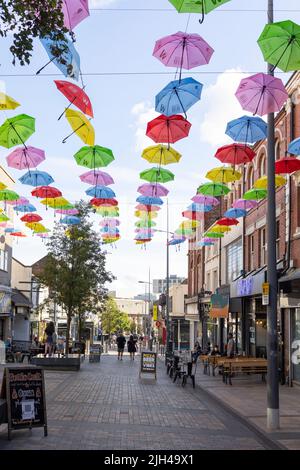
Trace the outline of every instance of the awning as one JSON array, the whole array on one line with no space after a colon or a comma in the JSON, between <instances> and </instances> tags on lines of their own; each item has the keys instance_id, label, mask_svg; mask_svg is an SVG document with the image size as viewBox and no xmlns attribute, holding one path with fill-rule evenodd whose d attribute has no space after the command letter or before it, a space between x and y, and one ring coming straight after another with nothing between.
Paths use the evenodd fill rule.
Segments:
<instances>
[{"instance_id":1,"label":"awning","mask_svg":"<svg viewBox=\"0 0 300 470\"><path fill-rule=\"evenodd\" d=\"M22 294L19 290L15 289L14 289L12 294L12 298L11 298L14 305L14 306L19 307L23 307L32 308L32 304L28 298Z\"/></svg>"},{"instance_id":2,"label":"awning","mask_svg":"<svg viewBox=\"0 0 300 470\"><path fill-rule=\"evenodd\" d=\"M300 268L298 268L291 271L287 274L283 276L279 279L279 283L289 282L295 280L300 279Z\"/></svg>"}]
</instances>

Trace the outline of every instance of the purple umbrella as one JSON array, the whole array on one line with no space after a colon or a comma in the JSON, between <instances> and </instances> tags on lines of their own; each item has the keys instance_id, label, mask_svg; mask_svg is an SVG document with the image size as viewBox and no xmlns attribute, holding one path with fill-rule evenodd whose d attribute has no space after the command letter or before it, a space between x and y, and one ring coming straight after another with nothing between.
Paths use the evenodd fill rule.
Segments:
<instances>
[{"instance_id":1,"label":"purple umbrella","mask_svg":"<svg viewBox=\"0 0 300 470\"><path fill-rule=\"evenodd\" d=\"M253 200L249 200L239 199L235 201L232 206L235 208L240 209L246 210L255 208L258 204L257 201Z\"/></svg>"},{"instance_id":2,"label":"purple umbrella","mask_svg":"<svg viewBox=\"0 0 300 470\"><path fill-rule=\"evenodd\" d=\"M235 94L243 109L259 115L261 116L279 111L288 98L288 94L281 79L262 73L257 74L241 80L240 84Z\"/></svg>"},{"instance_id":3,"label":"purple umbrella","mask_svg":"<svg viewBox=\"0 0 300 470\"><path fill-rule=\"evenodd\" d=\"M71 31L82 21L89 16L89 7L88 0L62 0L62 8L64 16L64 26Z\"/></svg>"},{"instance_id":4,"label":"purple umbrella","mask_svg":"<svg viewBox=\"0 0 300 470\"><path fill-rule=\"evenodd\" d=\"M207 237L206 238L202 238L201 241L201 242L206 243L213 243L217 241L215 238L211 238Z\"/></svg>"},{"instance_id":5,"label":"purple umbrella","mask_svg":"<svg viewBox=\"0 0 300 470\"><path fill-rule=\"evenodd\" d=\"M205 196L200 194L197 194L191 199L194 203L198 204L202 204L208 206L216 206L219 204L219 200L217 198L210 196Z\"/></svg>"},{"instance_id":6,"label":"purple umbrella","mask_svg":"<svg viewBox=\"0 0 300 470\"><path fill-rule=\"evenodd\" d=\"M103 227L106 226L112 227L116 227L120 225L120 224L119 220L112 218L106 218L101 221L100 221L99 225Z\"/></svg>"},{"instance_id":7,"label":"purple umbrella","mask_svg":"<svg viewBox=\"0 0 300 470\"><path fill-rule=\"evenodd\" d=\"M167 188L162 185L158 183L154 184L146 183L138 187L137 191L143 195L143 196L158 197L162 197L166 196L170 192Z\"/></svg>"},{"instance_id":8,"label":"purple umbrella","mask_svg":"<svg viewBox=\"0 0 300 470\"><path fill-rule=\"evenodd\" d=\"M80 212L77 209L73 208L74 209L70 208L72 209L59 209L55 210L56 215L57 214L72 215L76 215Z\"/></svg>"},{"instance_id":9,"label":"purple umbrella","mask_svg":"<svg viewBox=\"0 0 300 470\"><path fill-rule=\"evenodd\" d=\"M83 182L91 185L92 186L107 186L115 183L114 182L113 178L107 173L99 170L91 170L81 175L80 178Z\"/></svg>"},{"instance_id":10,"label":"purple umbrella","mask_svg":"<svg viewBox=\"0 0 300 470\"><path fill-rule=\"evenodd\" d=\"M17 148L11 153L6 157L7 162L8 166L20 170L32 168L36 168L41 162L45 160L45 153L43 150L33 147L30 146L26 147L21 147Z\"/></svg>"},{"instance_id":11,"label":"purple umbrella","mask_svg":"<svg viewBox=\"0 0 300 470\"><path fill-rule=\"evenodd\" d=\"M23 197L20 197L18 200L14 201L6 201L7 204L20 206L29 204L30 202L27 198Z\"/></svg>"},{"instance_id":12,"label":"purple umbrella","mask_svg":"<svg viewBox=\"0 0 300 470\"><path fill-rule=\"evenodd\" d=\"M156 41L155 47L152 55L162 62L165 66L177 68L191 69L201 65L208 64L214 51L204 39L199 34L191 34L180 32L178 32L172 35L164 37Z\"/></svg>"}]
</instances>

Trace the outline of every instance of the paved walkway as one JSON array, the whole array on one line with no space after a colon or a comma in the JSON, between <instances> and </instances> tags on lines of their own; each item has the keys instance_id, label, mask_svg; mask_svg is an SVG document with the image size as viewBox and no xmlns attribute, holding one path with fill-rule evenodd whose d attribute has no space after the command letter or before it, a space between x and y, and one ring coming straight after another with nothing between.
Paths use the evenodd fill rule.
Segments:
<instances>
[{"instance_id":1,"label":"paved walkway","mask_svg":"<svg viewBox=\"0 0 300 470\"><path fill-rule=\"evenodd\" d=\"M156 383L150 379L139 380L139 356L132 363L127 355L121 363L114 355L103 355L100 364L90 364L86 361L79 372L67 372L45 371L48 424L48 437L44 437L42 428L14 431L12 442L7 440L7 425L0 426L0 449L107 449L116 450L139 449L151 450L210 449L262 449L269 448L267 443L241 422L211 399L197 387L194 391L189 384L184 389L179 385L174 384L166 374L163 362L158 361L158 379Z\"/></svg>"}]
</instances>

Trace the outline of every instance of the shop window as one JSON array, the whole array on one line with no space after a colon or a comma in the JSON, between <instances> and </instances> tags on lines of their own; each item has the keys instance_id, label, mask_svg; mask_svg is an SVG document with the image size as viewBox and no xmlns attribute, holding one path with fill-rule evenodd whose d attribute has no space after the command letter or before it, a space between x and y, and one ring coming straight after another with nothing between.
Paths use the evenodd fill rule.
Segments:
<instances>
[{"instance_id":1,"label":"shop window","mask_svg":"<svg viewBox=\"0 0 300 470\"><path fill-rule=\"evenodd\" d=\"M260 267L266 265L267 261L267 253L266 234L266 229L264 228L259 231L260 245Z\"/></svg>"},{"instance_id":2,"label":"shop window","mask_svg":"<svg viewBox=\"0 0 300 470\"><path fill-rule=\"evenodd\" d=\"M254 245L255 247L254 239L254 235L250 235L248 239L249 243L248 244L248 261L249 271L252 271L254 268Z\"/></svg>"},{"instance_id":3,"label":"shop window","mask_svg":"<svg viewBox=\"0 0 300 470\"><path fill-rule=\"evenodd\" d=\"M226 256L227 258L227 283L230 283L240 275L243 267L243 256L242 239L240 239L227 246L226 250L227 250Z\"/></svg>"}]
</instances>

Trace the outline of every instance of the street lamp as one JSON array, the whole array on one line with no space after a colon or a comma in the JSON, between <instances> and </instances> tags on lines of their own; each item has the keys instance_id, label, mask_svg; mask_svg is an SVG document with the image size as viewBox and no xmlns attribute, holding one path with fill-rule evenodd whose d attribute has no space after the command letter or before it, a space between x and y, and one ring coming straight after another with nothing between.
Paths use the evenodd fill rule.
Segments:
<instances>
[{"instance_id":1,"label":"street lamp","mask_svg":"<svg viewBox=\"0 0 300 470\"><path fill-rule=\"evenodd\" d=\"M146 289L146 285L148 285L148 318L150 314L151 298L150 286L153 284L150 281L150 268L149 270L149 281L138 281L138 283L143 284L145 284L145 294L146 294ZM148 332L147 332L150 339L150 331L149 333L150 328L149 326L149 322L148 320L147 322L147 326ZM146 295L145 296L145 306L146 304ZM145 311L146 318L147 318L147 314ZM149 317L148 319L149 321Z\"/></svg>"}]
</instances>

